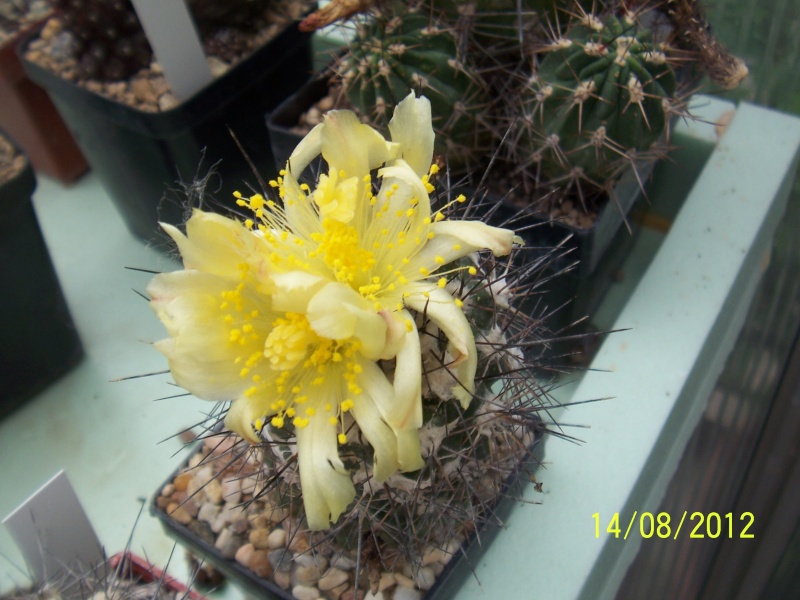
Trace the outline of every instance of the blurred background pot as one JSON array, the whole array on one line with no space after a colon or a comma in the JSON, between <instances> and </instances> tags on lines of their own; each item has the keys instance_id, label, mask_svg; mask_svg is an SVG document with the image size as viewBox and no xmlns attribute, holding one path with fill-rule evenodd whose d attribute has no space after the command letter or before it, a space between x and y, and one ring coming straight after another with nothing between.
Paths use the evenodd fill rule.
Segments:
<instances>
[{"instance_id":1,"label":"blurred background pot","mask_svg":"<svg viewBox=\"0 0 800 600\"><path fill-rule=\"evenodd\" d=\"M70 132L46 92L32 81L25 73L14 49L20 40L38 25L30 25L5 41L0 48L0 127L16 141L27 155L36 171L66 183L74 181L88 170L88 165Z\"/></svg>"},{"instance_id":2,"label":"blurred background pot","mask_svg":"<svg viewBox=\"0 0 800 600\"><path fill-rule=\"evenodd\" d=\"M132 233L145 241L165 241L157 222L182 224L187 212L184 184L192 187L212 172L207 189L192 188L210 194L220 190L220 180L228 186L213 205L233 207L231 192L258 182L242 153L243 149L259 172L269 179L273 162L262 116L308 79L312 59L311 36L298 31L296 24L290 24L277 36L195 94L173 108L159 112L147 112L111 99L64 78L25 58L26 49L39 32L32 33L18 48L26 73L45 88L70 128L95 173L108 192Z\"/></svg>"},{"instance_id":3,"label":"blurred background pot","mask_svg":"<svg viewBox=\"0 0 800 600\"><path fill-rule=\"evenodd\" d=\"M78 363L83 354L82 346L67 306L31 201L36 181L30 162L0 133L0 273L4 293L0 297L0 417L5 415L68 371ZM12 173L8 179L2 176L6 173Z\"/></svg>"}]
</instances>

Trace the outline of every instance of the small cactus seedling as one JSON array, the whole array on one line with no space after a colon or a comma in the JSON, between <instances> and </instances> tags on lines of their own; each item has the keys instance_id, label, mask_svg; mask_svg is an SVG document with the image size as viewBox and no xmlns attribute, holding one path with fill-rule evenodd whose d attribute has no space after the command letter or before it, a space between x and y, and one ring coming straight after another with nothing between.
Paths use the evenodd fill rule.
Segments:
<instances>
[{"instance_id":1,"label":"small cactus seedling","mask_svg":"<svg viewBox=\"0 0 800 600\"><path fill-rule=\"evenodd\" d=\"M379 14L358 27L358 33L337 68L348 98L354 107L375 126L383 130L397 103L414 90L430 99L434 126L437 136L437 152L445 155L453 166L463 165L485 142L486 129L481 119L482 111L488 103L488 96L481 82L464 62L459 60L455 40L451 33L440 28L425 15L414 11L403 11L396 14Z\"/></svg>"},{"instance_id":2,"label":"small cactus seedling","mask_svg":"<svg viewBox=\"0 0 800 600\"><path fill-rule=\"evenodd\" d=\"M516 121L519 163L535 172L537 181L559 184L586 181L600 187L615 178L622 168L648 152L667 130L676 90L676 77L664 47L655 42L652 31L643 26L634 15L599 17L591 13L583 13L577 23L569 27L565 34L559 35L545 48L544 57L522 91L521 117Z\"/></svg>"}]
</instances>

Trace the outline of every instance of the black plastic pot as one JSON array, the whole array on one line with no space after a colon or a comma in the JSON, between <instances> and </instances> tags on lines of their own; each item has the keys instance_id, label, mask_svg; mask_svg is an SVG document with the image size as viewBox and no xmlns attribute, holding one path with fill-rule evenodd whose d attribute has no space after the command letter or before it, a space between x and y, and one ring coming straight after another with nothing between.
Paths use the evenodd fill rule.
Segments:
<instances>
[{"instance_id":1,"label":"black plastic pot","mask_svg":"<svg viewBox=\"0 0 800 600\"><path fill-rule=\"evenodd\" d=\"M551 310L562 307L548 319L547 325L553 332L569 328L568 334L575 335L587 331L592 316L596 311L612 283L620 276L619 270L636 238L641 225L637 209L645 201L645 194L639 182L649 178L655 163L651 161L637 165L638 177L632 168L625 172L614 188L613 195L599 211L591 228L581 228L531 210L523 210L499 202L489 220L495 224L518 229L530 248L523 256L530 262L548 254L552 257L545 274L553 276L543 288L542 294L530 301L540 308L546 306ZM576 327L571 324L584 320ZM553 252L554 247L559 247L559 252Z\"/></svg>"},{"instance_id":2,"label":"black plastic pot","mask_svg":"<svg viewBox=\"0 0 800 600\"><path fill-rule=\"evenodd\" d=\"M260 577L233 559L224 559L214 545L213 540L205 539L190 527L179 523L158 506L159 492L155 492L150 504L150 513L160 521L166 533L185 546L190 552L203 561L207 562L240 585L249 593L258 598L275 598L281 600L293 600L294 596L271 581ZM438 576L431 588L423 593L422 600L434 600L444 588L457 589L461 582L472 573L472 565L492 540L498 529L494 523L486 523L469 533L459 552L455 553ZM500 499L488 512L499 522L504 522L511 509L515 495L508 493L513 486L519 486L526 478L519 475L532 476L543 462L545 454L544 442L545 426L537 427L536 438L530 448L530 453L524 464L520 464L518 471L510 475L500 495ZM171 474L165 485L170 484L180 472L187 470L190 458Z\"/></svg>"},{"instance_id":3,"label":"black plastic pot","mask_svg":"<svg viewBox=\"0 0 800 600\"><path fill-rule=\"evenodd\" d=\"M187 201L195 205L205 199L204 208L235 207L231 194L237 189L259 188L258 181L228 130L233 132L261 175L268 181L275 172L263 116L306 81L312 69L311 35L302 33L292 24L268 44L176 108L160 113L149 113L118 103L62 78L36 64L24 59L25 47L37 33L23 41L18 49L28 76L47 90L94 171L106 189L134 235L147 241L164 241L157 221L182 224L188 212ZM209 180L203 197L188 199L179 182L190 184L203 178L212 168L217 174Z\"/></svg>"},{"instance_id":4,"label":"black plastic pot","mask_svg":"<svg viewBox=\"0 0 800 600\"><path fill-rule=\"evenodd\" d=\"M83 349L69 312L31 201L36 185L33 169L28 161L23 171L12 180L0 186L0 279L3 289L0 299L0 417L4 416L64 374L77 364L83 355Z\"/></svg>"},{"instance_id":5,"label":"black plastic pot","mask_svg":"<svg viewBox=\"0 0 800 600\"><path fill-rule=\"evenodd\" d=\"M289 157L294 149L304 136L296 130L300 118L307 110L328 93L328 79L322 74L318 74L313 77L294 93L283 100L272 112L268 114L266 119L272 153L274 158L276 169L284 168ZM310 166L314 170L322 162L319 158Z\"/></svg>"}]
</instances>

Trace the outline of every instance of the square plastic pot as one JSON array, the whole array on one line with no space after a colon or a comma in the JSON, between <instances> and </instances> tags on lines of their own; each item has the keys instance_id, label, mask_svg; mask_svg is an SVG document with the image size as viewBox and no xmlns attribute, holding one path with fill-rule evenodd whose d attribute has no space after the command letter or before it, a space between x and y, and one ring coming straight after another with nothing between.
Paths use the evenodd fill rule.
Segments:
<instances>
[{"instance_id":1,"label":"square plastic pot","mask_svg":"<svg viewBox=\"0 0 800 600\"><path fill-rule=\"evenodd\" d=\"M0 186L0 278L4 291L0 296L0 418L9 413L74 367L83 355L83 349L65 300L31 201L37 180L28 161L25 167L14 179Z\"/></svg>"},{"instance_id":2,"label":"square plastic pot","mask_svg":"<svg viewBox=\"0 0 800 600\"><path fill-rule=\"evenodd\" d=\"M292 23L274 39L205 88L173 109L157 113L144 112L92 92L24 59L25 48L33 36L24 40L18 49L25 70L30 78L45 88L71 130L93 170L109 194L132 233L145 241L163 242L165 238L157 224L162 221L178 225L183 223L191 208L179 183L191 184L214 171L204 191L205 209L235 208L231 192L252 186L258 189L258 181L230 133L233 132L258 171L267 180L273 175L273 160L262 116L308 80L312 63L311 36L300 32Z\"/></svg>"},{"instance_id":3,"label":"square plastic pot","mask_svg":"<svg viewBox=\"0 0 800 600\"><path fill-rule=\"evenodd\" d=\"M497 502L489 510L488 523L484 523L466 533L466 539L450 559L429 589L421 593L421 600L433 600L442 596L443 589L457 589L463 579L470 576L474 563L493 538L498 528L494 521L505 522L517 494L505 495L513 488L522 484L521 474L532 475L543 461L545 456L544 439L544 427L538 430L525 463L519 465L519 470L509 476ZM183 545L199 559L210 564L250 594L258 598L273 598L281 600L294 600L291 590L284 590L271 580L260 577L234 559L226 559L215 546L214 539L197 533L204 528L193 526L201 524L196 521L188 525L178 522L157 504L161 492L156 492L150 503L150 511L161 523L167 534ZM189 470L190 457L173 473L161 488L172 483L176 476ZM292 552L287 549L288 557L294 561ZM211 462L203 461L199 466L208 466ZM217 461L228 462L223 458L216 458Z\"/></svg>"}]
</instances>

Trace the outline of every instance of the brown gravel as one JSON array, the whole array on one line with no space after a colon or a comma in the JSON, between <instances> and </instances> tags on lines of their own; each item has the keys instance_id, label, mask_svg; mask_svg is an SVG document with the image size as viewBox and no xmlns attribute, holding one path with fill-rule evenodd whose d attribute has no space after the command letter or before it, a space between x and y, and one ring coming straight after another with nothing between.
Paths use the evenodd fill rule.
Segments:
<instances>
[{"instance_id":1,"label":"brown gravel","mask_svg":"<svg viewBox=\"0 0 800 600\"><path fill-rule=\"evenodd\" d=\"M24 168L27 162L26 157L17 151L8 139L0 134L0 185L5 183L15 178Z\"/></svg>"}]
</instances>

